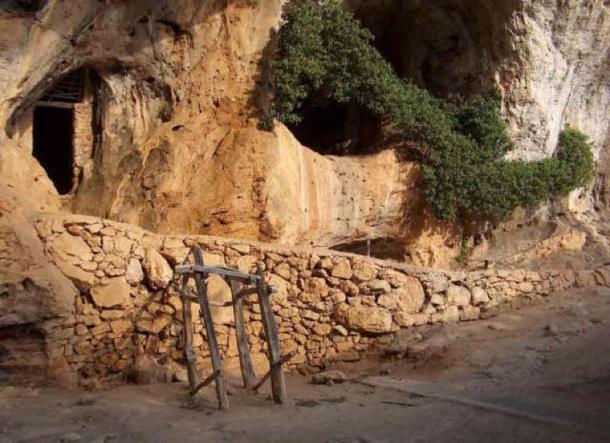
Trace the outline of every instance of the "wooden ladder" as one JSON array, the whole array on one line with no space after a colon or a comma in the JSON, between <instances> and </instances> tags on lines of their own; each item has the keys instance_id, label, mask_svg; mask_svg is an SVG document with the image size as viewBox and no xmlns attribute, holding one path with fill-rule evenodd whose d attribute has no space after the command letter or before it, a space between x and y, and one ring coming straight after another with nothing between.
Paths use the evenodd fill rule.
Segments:
<instances>
[{"instance_id":1,"label":"wooden ladder","mask_svg":"<svg viewBox=\"0 0 610 443\"><path fill-rule=\"evenodd\" d=\"M183 275L181 295L184 324L184 350L191 395L196 395L198 391L213 381L215 382L219 409L224 410L229 409L226 378L217 342L207 290L207 277L212 274L220 275L231 288L236 334L240 365L244 388L256 391L271 377L272 397L276 403L284 404L287 398L285 382L282 366L294 356L294 351L282 357L277 332L277 328L271 305L270 295L274 292L274 288L265 285L262 272L258 265L256 274L243 273L234 268L204 265L202 249L195 246L192 250L195 263L176 266L175 272ZM243 312L243 297L256 293L260 307L264 333L267 345L270 370L257 382L250 356ZM193 346L193 329L190 303L195 300L199 301L201 318L205 328L214 372L202 381L196 369L196 356ZM188 284L190 277L194 277L198 296L192 296Z\"/></svg>"}]
</instances>

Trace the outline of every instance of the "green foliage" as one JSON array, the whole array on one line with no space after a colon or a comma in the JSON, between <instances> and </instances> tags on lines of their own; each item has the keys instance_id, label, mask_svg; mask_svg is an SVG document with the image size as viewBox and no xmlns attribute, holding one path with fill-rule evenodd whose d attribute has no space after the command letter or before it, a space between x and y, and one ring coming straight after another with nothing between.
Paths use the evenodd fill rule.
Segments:
<instances>
[{"instance_id":1,"label":"green foliage","mask_svg":"<svg viewBox=\"0 0 610 443\"><path fill-rule=\"evenodd\" d=\"M537 162L505 161L504 157L514 146L500 113L501 97L495 90L461 107L450 105L398 77L390 66L371 44L373 36L336 0L291 0L284 9L284 23L280 30L277 55L272 64L275 85L275 101L272 115L267 115L261 126L269 129L273 116L286 124L297 124L301 121L300 110L306 101L313 103L331 100L341 103L356 103L385 120L392 134L419 144L424 158L424 194L435 215L442 219L453 219L457 216L502 217L518 206L534 206L554 195L563 194L590 182L595 167L586 135L569 128L562 133L557 154L551 158Z\"/></svg>"}]
</instances>

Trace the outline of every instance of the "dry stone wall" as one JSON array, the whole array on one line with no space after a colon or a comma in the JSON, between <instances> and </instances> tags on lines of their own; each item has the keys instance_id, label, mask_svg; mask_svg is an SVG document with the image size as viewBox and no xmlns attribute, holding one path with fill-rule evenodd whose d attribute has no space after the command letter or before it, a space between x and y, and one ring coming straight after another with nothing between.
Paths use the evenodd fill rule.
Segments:
<instances>
[{"instance_id":1,"label":"dry stone wall","mask_svg":"<svg viewBox=\"0 0 610 443\"><path fill-rule=\"evenodd\" d=\"M143 358L156 358L175 377L182 377L182 319L179 280L172 270L175 265L189 260L190 247L197 245L202 247L206 264L237 266L241 271L251 272L260 264L268 283L278 288L272 299L283 353L297 351L289 366L293 368L304 365L318 367L329 361L357 361L378 345L389 343L399 329L435 323L448 323L476 320L487 315L497 306L516 298L543 296L574 286L610 285L610 267L580 272L537 272L492 270L468 273L455 273L415 268L333 251L297 250L271 245L200 236L160 236L132 226L92 217L54 214L37 216L35 225L47 255L79 289L72 314L55 323L47 341L48 350L56 359L61 356L80 382L122 380L129 376ZM231 299L230 289L220 277L211 276L208 283L220 346L229 370L237 370L237 353L232 308L223 304ZM257 369L264 370L267 366L259 306L247 299L245 315L250 346ZM204 329L198 317L198 306L194 305L195 345L202 368L209 364Z\"/></svg>"}]
</instances>

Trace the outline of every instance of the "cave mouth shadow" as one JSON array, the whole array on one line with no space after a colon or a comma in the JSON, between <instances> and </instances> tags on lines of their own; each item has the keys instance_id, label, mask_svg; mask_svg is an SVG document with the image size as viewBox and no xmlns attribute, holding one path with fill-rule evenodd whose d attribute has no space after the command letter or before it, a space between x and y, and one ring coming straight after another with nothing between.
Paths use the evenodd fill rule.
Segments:
<instances>
[{"instance_id":1,"label":"cave mouth shadow","mask_svg":"<svg viewBox=\"0 0 610 443\"><path fill-rule=\"evenodd\" d=\"M360 106L349 104L342 104L327 100L315 102L309 100L301 109L302 122L296 124L288 125L288 127L301 144L323 155L360 155L372 152L372 147L381 139L381 120Z\"/></svg>"},{"instance_id":2,"label":"cave mouth shadow","mask_svg":"<svg viewBox=\"0 0 610 443\"><path fill-rule=\"evenodd\" d=\"M33 155L44 169L60 195L70 194L73 188L74 180L74 148L73 144L74 132L74 109L70 106L52 106L40 104L34 109L33 118Z\"/></svg>"}]
</instances>

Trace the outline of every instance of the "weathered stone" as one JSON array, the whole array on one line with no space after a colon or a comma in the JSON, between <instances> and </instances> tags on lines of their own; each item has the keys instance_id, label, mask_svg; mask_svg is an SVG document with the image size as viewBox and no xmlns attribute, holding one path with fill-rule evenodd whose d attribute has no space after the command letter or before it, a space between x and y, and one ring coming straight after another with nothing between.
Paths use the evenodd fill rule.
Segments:
<instances>
[{"instance_id":1,"label":"weathered stone","mask_svg":"<svg viewBox=\"0 0 610 443\"><path fill-rule=\"evenodd\" d=\"M349 279L353 276L353 272L350 263L348 259L338 261L333 267L330 274L334 277L345 279Z\"/></svg>"},{"instance_id":2,"label":"weathered stone","mask_svg":"<svg viewBox=\"0 0 610 443\"><path fill-rule=\"evenodd\" d=\"M91 261L93 257L92 251L85 241L81 237L72 235L67 232L64 232L55 239L53 243L53 250L57 258L66 262L74 264L85 261Z\"/></svg>"},{"instance_id":3,"label":"weathered stone","mask_svg":"<svg viewBox=\"0 0 610 443\"><path fill-rule=\"evenodd\" d=\"M389 333L392 329L392 316L390 312L385 309L377 307L369 307L360 305L360 306L350 307L347 313L347 327L351 330L370 333Z\"/></svg>"},{"instance_id":4,"label":"weathered stone","mask_svg":"<svg viewBox=\"0 0 610 443\"><path fill-rule=\"evenodd\" d=\"M212 305L211 310L214 323L220 325L229 325L234 323L233 309L231 305L232 299L231 289L224 279L218 275L214 274L209 276L207 281L208 287L208 297ZM213 306L216 305L220 305L225 304L228 306Z\"/></svg>"},{"instance_id":5,"label":"weathered stone","mask_svg":"<svg viewBox=\"0 0 610 443\"><path fill-rule=\"evenodd\" d=\"M460 310L459 317L460 321L468 321L477 320L479 317L480 312L480 308L472 306L466 306L461 312Z\"/></svg>"},{"instance_id":6,"label":"weathered stone","mask_svg":"<svg viewBox=\"0 0 610 443\"><path fill-rule=\"evenodd\" d=\"M356 281L360 282L364 282L369 281L376 277L377 271L376 266L366 261L362 260L359 260L354 262L353 269L353 277Z\"/></svg>"},{"instance_id":7,"label":"weathered stone","mask_svg":"<svg viewBox=\"0 0 610 443\"><path fill-rule=\"evenodd\" d=\"M238 268L241 272L251 273L256 271L256 266L257 258L252 256L241 256L236 260L236 264Z\"/></svg>"},{"instance_id":8,"label":"weathered stone","mask_svg":"<svg viewBox=\"0 0 610 443\"><path fill-rule=\"evenodd\" d=\"M91 291L91 296L96 306L102 308L111 308L119 306L127 306L130 302L130 287L123 278L112 278L107 285L93 287Z\"/></svg>"},{"instance_id":9,"label":"weathered stone","mask_svg":"<svg viewBox=\"0 0 610 443\"><path fill-rule=\"evenodd\" d=\"M94 285L95 281L95 274L84 270L79 267L74 265L71 263L62 260L57 262L57 266L62 273L71 280L79 290L84 291L88 290Z\"/></svg>"},{"instance_id":10,"label":"weathered stone","mask_svg":"<svg viewBox=\"0 0 610 443\"><path fill-rule=\"evenodd\" d=\"M146 249L144 260L144 267L149 285L154 289L163 289L167 287L173 276L173 270L167 262L156 249L152 248Z\"/></svg>"},{"instance_id":11,"label":"weathered stone","mask_svg":"<svg viewBox=\"0 0 610 443\"><path fill-rule=\"evenodd\" d=\"M335 325L334 327L333 325L332 331L344 337L348 336L349 334L348 330L344 327L340 325Z\"/></svg>"},{"instance_id":12,"label":"weathered stone","mask_svg":"<svg viewBox=\"0 0 610 443\"><path fill-rule=\"evenodd\" d=\"M342 383L347 381L347 376L342 371L334 370L330 370L332 371L327 371L312 375L310 382L317 385L330 385L334 383Z\"/></svg>"},{"instance_id":13,"label":"weathered stone","mask_svg":"<svg viewBox=\"0 0 610 443\"><path fill-rule=\"evenodd\" d=\"M534 287L532 283L528 282L523 282L518 284L518 290L525 293L530 293L534 291Z\"/></svg>"},{"instance_id":14,"label":"weathered stone","mask_svg":"<svg viewBox=\"0 0 610 443\"><path fill-rule=\"evenodd\" d=\"M449 279L445 276L440 274L435 274L428 276L426 283L426 285L431 294L440 293L446 291L448 287L449 283Z\"/></svg>"},{"instance_id":15,"label":"weathered stone","mask_svg":"<svg viewBox=\"0 0 610 443\"><path fill-rule=\"evenodd\" d=\"M389 283L383 280L374 280L360 285L361 291L372 294L378 294L389 293L392 289Z\"/></svg>"},{"instance_id":16,"label":"weathered stone","mask_svg":"<svg viewBox=\"0 0 610 443\"><path fill-rule=\"evenodd\" d=\"M113 333L122 334L130 330L132 326L132 322L125 320L115 320L110 322L110 327Z\"/></svg>"},{"instance_id":17,"label":"weathered stone","mask_svg":"<svg viewBox=\"0 0 610 443\"><path fill-rule=\"evenodd\" d=\"M402 285L402 286L392 291L398 295L398 310L406 314L410 314L417 313L423 305L425 300L425 296L423 288L418 279L414 277L408 277Z\"/></svg>"},{"instance_id":18,"label":"weathered stone","mask_svg":"<svg viewBox=\"0 0 610 443\"><path fill-rule=\"evenodd\" d=\"M377 304L382 307L392 310L396 309L398 305L399 299L399 295L396 293L393 293L389 294L384 294L380 296L377 300Z\"/></svg>"},{"instance_id":19,"label":"weathered stone","mask_svg":"<svg viewBox=\"0 0 610 443\"><path fill-rule=\"evenodd\" d=\"M282 263L274 267L273 272L286 280L290 280L291 276L291 269L289 265L285 263Z\"/></svg>"},{"instance_id":20,"label":"weathered stone","mask_svg":"<svg viewBox=\"0 0 610 443\"><path fill-rule=\"evenodd\" d=\"M167 248L167 247L163 250L162 254L168 261L170 263L174 265L182 264L186 262L190 252L190 248L182 246L183 247L171 248Z\"/></svg>"},{"instance_id":21,"label":"weathered stone","mask_svg":"<svg viewBox=\"0 0 610 443\"><path fill-rule=\"evenodd\" d=\"M327 285L324 279L320 278L313 277L306 280L304 284L304 291L314 294L322 298L326 298L328 296L330 289Z\"/></svg>"},{"instance_id":22,"label":"weathered stone","mask_svg":"<svg viewBox=\"0 0 610 443\"><path fill-rule=\"evenodd\" d=\"M465 307L470 305L471 298L471 294L469 290L462 286L454 285L450 285L447 290L447 301L450 305L460 307Z\"/></svg>"},{"instance_id":23,"label":"weathered stone","mask_svg":"<svg viewBox=\"0 0 610 443\"><path fill-rule=\"evenodd\" d=\"M126 280L129 284L133 286L137 286L141 282L143 281L144 277L144 273L140 262L138 259L132 258L128 263L125 275Z\"/></svg>"},{"instance_id":24,"label":"weathered stone","mask_svg":"<svg viewBox=\"0 0 610 443\"><path fill-rule=\"evenodd\" d=\"M480 305L488 303L490 299L487 293L484 289L479 287L476 287L472 289L472 303L475 305Z\"/></svg>"},{"instance_id":25,"label":"weathered stone","mask_svg":"<svg viewBox=\"0 0 610 443\"><path fill-rule=\"evenodd\" d=\"M325 336L329 335L332 329L330 325L328 324L319 324L315 326L314 325L313 329L316 334L320 336Z\"/></svg>"},{"instance_id":26,"label":"weathered stone","mask_svg":"<svg viewBox=\"0 0 610 443\"><path fill-rule=\"evenodd\" d=\"M431 320L434 324L436 322L449 323L454 323L458 322L460 318L460 314L459 310L457 306L448 306L444 311L435 313L431 315Z\"/></svg>"}]
</instances>

